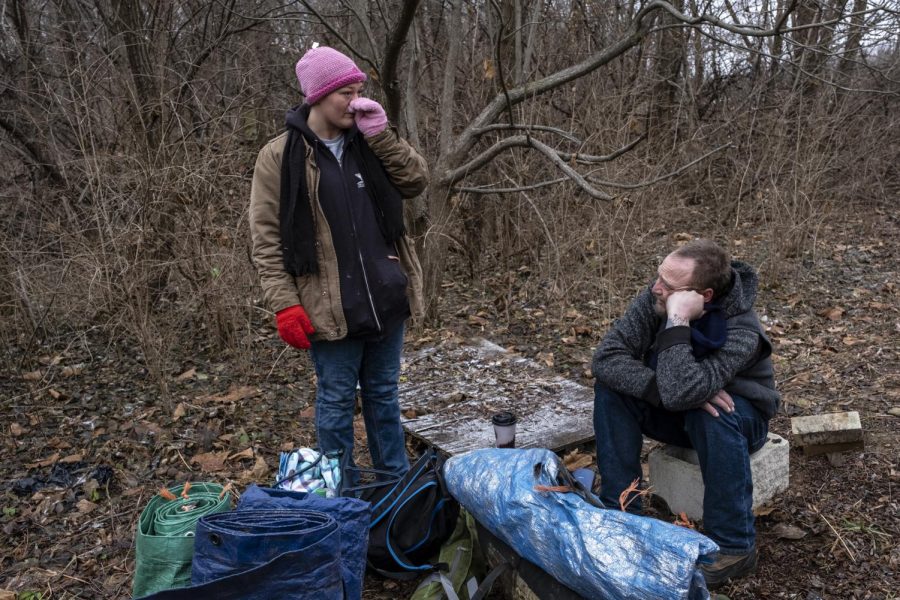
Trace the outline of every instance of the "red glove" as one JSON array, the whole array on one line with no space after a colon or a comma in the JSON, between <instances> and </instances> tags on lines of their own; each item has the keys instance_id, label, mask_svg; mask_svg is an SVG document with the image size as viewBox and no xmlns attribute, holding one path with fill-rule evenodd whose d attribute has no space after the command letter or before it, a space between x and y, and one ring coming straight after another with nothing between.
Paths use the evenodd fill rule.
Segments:
<instances>
[{"instance_id":1,"label":"red glove","mask_svg":"<svg viewBox=\"0 0 900 600\"><path fill-rule=\"evenodd\" d=\"M297 304L281 310L276 313L276 319L278 331L280 336L283 341L292 346L299 349L306 350L310 348L310 343L308 336L315 332L306 312L301 305Z\"/></svg>"}]
</instances>

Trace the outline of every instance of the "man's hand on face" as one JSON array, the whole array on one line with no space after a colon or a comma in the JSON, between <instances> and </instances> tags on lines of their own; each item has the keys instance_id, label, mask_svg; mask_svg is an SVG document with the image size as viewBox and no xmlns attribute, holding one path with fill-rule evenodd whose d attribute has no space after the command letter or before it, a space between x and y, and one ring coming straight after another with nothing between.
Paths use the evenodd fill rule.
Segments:
<instances>
[{"instance_id":1,"label":"man's hand on face","mask_svg":"<svg viewBox=\"0 0 900 600\"><path fill-rule=\"evenodd\" d=\"M717 407L727 413L731 413L734 412L734 403L732 397L724 390L719 390L716 394L701 406L702 409L709 413L714 417L718 417L719 413Z\"/></svg>"},{"instance_id":2,"label":"man's hand on face","mask_svg":"<svg viewBox=\"0 0 900 600\"><path fill-rule=\"evenodd\" d=\"M692 290L683 290L670 293L666 301L666 309L669 320L673 322L673 325L689 325L690 321L700 317L703 313L704 299L702 295Z\"/></svg>"}]
</instances>

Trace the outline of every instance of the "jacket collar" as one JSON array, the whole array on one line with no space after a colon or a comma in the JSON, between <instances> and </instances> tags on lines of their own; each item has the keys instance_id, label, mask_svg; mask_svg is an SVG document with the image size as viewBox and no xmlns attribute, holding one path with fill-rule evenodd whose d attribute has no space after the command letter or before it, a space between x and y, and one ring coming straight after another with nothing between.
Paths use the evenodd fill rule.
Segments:
<instances>
[{"instance_id":1,"label":"jacket collar","mask_svg":"<svg viewBox=\"0 0 900 600\"><path fill-rule=\"evenodd\" d=\"M306 102L289 109L286 113L286 126L300 131L306 141L309 145L314 147L317 143L321 142L320 138L312 131L308 124L308 119L310 112L310 107ZM355 123L351 128L345 130L345 140L347 144L355 140L360 133Z\"/></svg>"}]
</instances>

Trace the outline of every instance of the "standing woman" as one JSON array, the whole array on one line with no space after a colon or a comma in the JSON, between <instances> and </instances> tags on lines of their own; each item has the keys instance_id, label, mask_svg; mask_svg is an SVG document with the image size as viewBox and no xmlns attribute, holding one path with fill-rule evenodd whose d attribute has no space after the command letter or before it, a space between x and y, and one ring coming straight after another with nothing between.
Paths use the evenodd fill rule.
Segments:
<instances>
[{"instance_id":1,"label":"standing woman","mask_svg":"<svg viewBox=\"0 0 900 600\"><path fill-rule=\"evenodd\" d=\"M421 318L423 308L421 268L412 244L405 234L403 199L419 195L428 184L427 162L389 126L385 112L376 101L362 97L366 76L348 56L328 47L316 47L306 52L296 65L296 74L306 101L286 113L286 131L269 142L258 154L251 190L250 219L253 252L266 302L275 313L280 337L292 347L310 350L318 381L315 416L318 445L322 451L341 450L352 454L354 441L353 420L358 385L373 467L399 475L409 469L400 417L398 386L405 323L408 317Z\"/></svg>"}]
</instances>

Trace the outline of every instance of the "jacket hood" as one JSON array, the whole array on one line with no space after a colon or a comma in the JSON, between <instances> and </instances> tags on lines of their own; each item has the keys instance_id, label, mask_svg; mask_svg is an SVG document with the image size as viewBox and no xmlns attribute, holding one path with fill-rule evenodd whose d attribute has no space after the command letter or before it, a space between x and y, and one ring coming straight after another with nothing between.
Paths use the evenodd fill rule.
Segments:
<instances>
[{"instance_id":1,"label":"jacket hood","mask_svg":"<svg viewBox=\"0 0 900 600\"><path fill-rule=\"evenodd\" d=\"M753 307L758 293L758 277L751 265L738 261L732 261L732 287L719 302L726 317L729 318L750 311Z\"/></svg>"},{"instance_id":2,"label":"jacket hood","mask_svg":"<svg viewBox=\"0 0 900 600\"><path fill-rule=\"evenodd\" d=\"M303 103L292 108L287 111L285 120L287 128L292 128L301 132L307 143L313 146L319 141L318 137L311 129L308 125L308 119L311 107L307 103ZM353 139L358 135L359 131L355 124L350 128L345 131L345 138L348 142Z\"/></svg>"}]
</instances>

